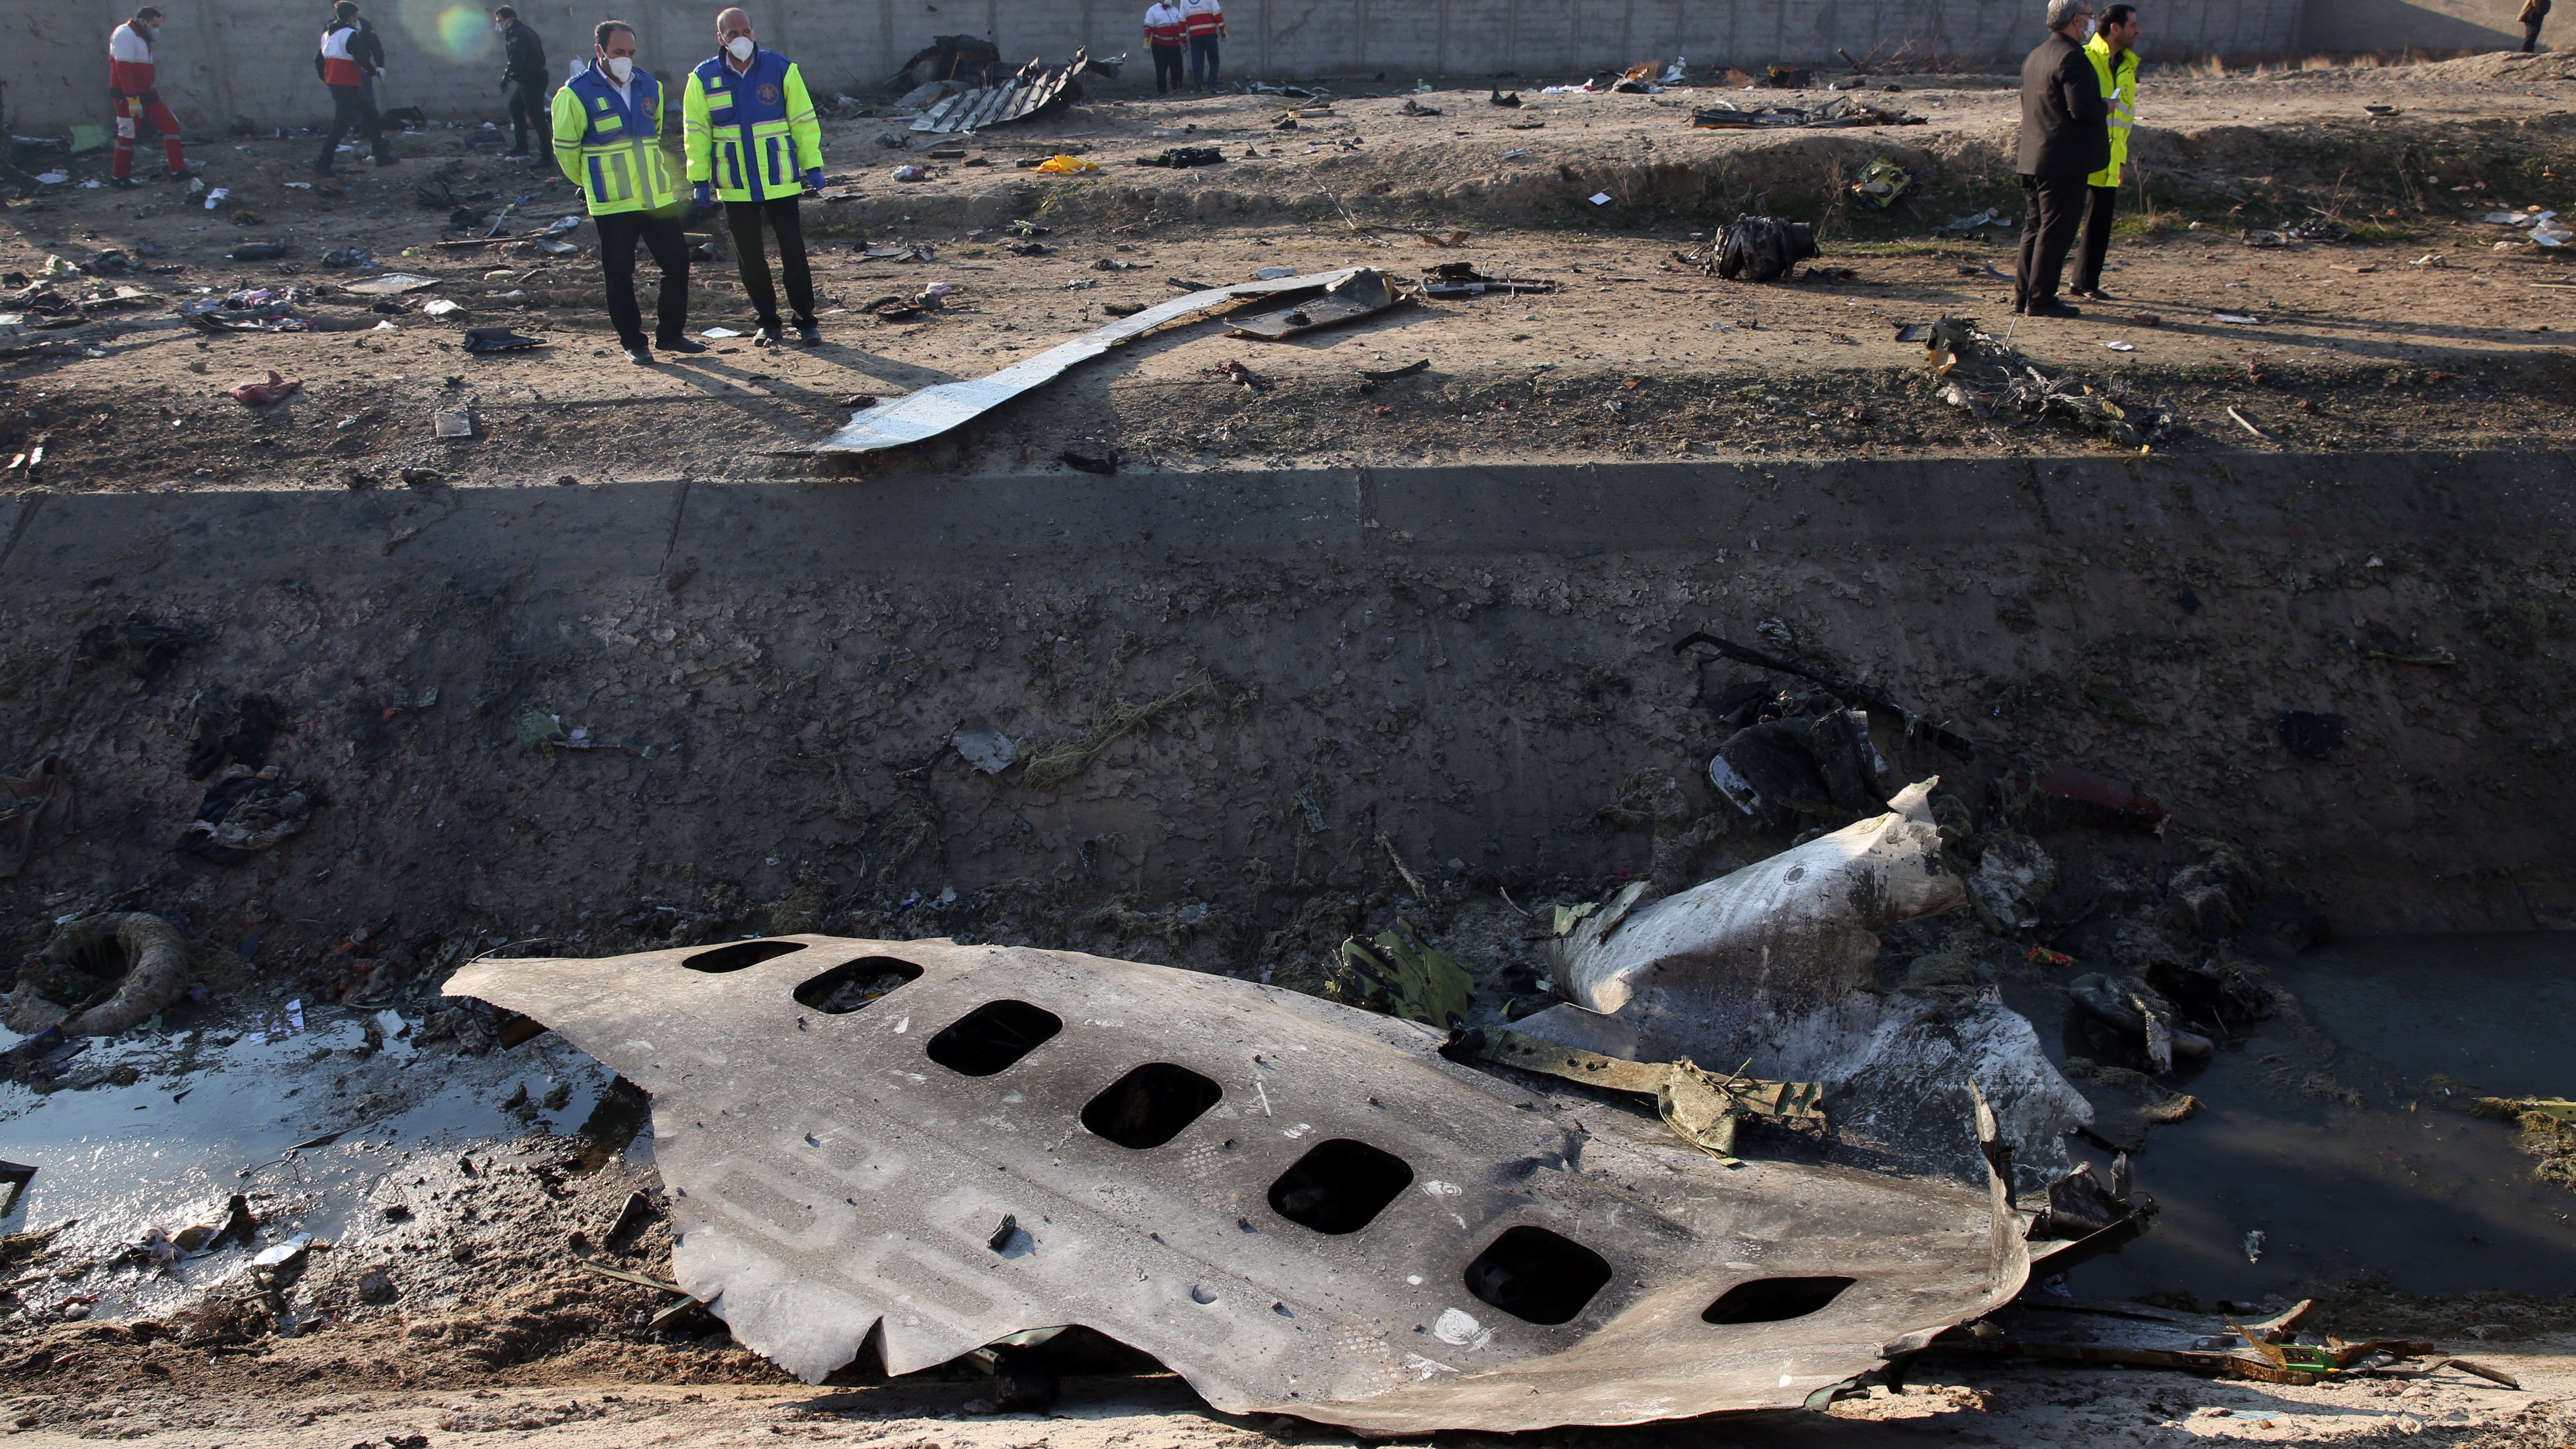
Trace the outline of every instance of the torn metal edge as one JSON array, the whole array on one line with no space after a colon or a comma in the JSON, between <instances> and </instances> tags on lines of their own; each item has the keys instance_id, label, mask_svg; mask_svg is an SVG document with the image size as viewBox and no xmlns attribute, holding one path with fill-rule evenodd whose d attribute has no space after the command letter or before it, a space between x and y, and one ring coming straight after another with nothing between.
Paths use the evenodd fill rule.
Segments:
<instances>
[{"instance_id":1,"label":"torn metal edge","mask_svg":"<svg viewBox=\"0 0 2576 1449\"><path fill-rule=\"evenodd\" d=\"M1368 268L1349 269L1231 285L1187 294L1100 328L982 378L938 384L854 415L850 422L811 448L782 450L773 457L876 452L924 441L949 431L1002 404L1051 381L1073 367L1162 326L1228 307L1243 298L1338 286Z\"/></svg>"}]
</instances>

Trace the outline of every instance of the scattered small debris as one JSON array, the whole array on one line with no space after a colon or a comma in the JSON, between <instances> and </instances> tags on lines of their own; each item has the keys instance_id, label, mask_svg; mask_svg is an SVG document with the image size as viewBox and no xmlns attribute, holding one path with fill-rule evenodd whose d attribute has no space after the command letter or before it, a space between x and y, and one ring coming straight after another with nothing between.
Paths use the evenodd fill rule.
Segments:
<instances>
[{"instance_id":1,"label":"scattered small debris","mask_svg":"<svg viewBox=\"0 0 2576 1449\"><path fill-rule=\"evenodd\" d=\"M1379 370L1360 370L1359 376L1371 382L1390 381L1427 371L1431 364L1428 358L1395 368Z\"/></svg>"},{"instance_id":2,"label":"scattered small debris","mask_svg":"<svg viewBox=\"0 0 2576 1449\"><path fill-rule=\"evenodd\" d=\"M1439 264L1420 279L1423 295L1434 299L1449 300L1492 294L1546 294L1556 292L1560 285L1554 280L1486 276L1468 261Z\"/></svg>"},{"instance_id":3,"label":"scattered small debris","mask_svg":"<svg viewBox=\"0 0 2576 1449\"><path fill-rule=\"evenodd\" d=\"M460 344L468 353L489 353L527 350L549 345L541 339L517 334L512 328L504 326L467 329Z\"/></svg>"},{"instance_id":4,"label":"scattered small debris","mask_svg":"<svg viewBox=\"0 0 2576 1449\"><path fill-rule=\"evenodd\" d=\"M288 781L281 766L271 765L256 769L235 763L221 771L209 787L193 819L173 848L177 853L196 856L218 865L236 864L308 828L317 797Z\"/></svg>"},{"instance_id":5,"label":"scattered small debris","mask_svg":"<svg viewBox=\"0 0 2576 1449\"><path fill-rule=\"evenodd\" d=\"M1872 160L1849 186L1853 194L1867 200L1882 210L1894 204L1912 185L1912 175L1883 156Z\"/></svg>"},{"instance_id":6,"label":"scattered small debris","mask_svg":"<svg viewBox=\"0 0 2576 1449\"><path fill-rule=\"evenodd\" d=\"M998 774L1017 760L1016 744L985 716L976 714L963 722L952 732L951 743L973 767L985 774Z\"/></svg>"},{"instance_id":7,"label":"scattered small debris","mask_svg":"<svg viewBox=\"0 0 2576 1449\"><path fill-rule=\"evenodd\" d=\"M1212 373L1223 375L1255 392L1270 390L1274 385L1270 380L1260 377L1239 360L1230 360L1207 369Z\"/></svg>"},{"instance_id":8,"label":"scattered small debris","mask_svg":"<svg viewBox=\"0 0 2576 1449\"><path fill-rule=\"evenodd\" d=\"M1704 251L1696 254L1676 251L1674 259L1725 279L1767 283L1787 276L1799 262L1820 254L1810 225L1771 217L1740 214L1721 230Z\"/></svg>"},{"instance_id":9,"label":"scattered small debris","mask_svg":"<svg viewBox=\"0 0 2576 1449\"><path fill-rule=\"evenodd\" d=\"M1182 169L1220 164L1225 158L1217 146L1169 148L1151 157L1139 158L1133 163L1139 166Z\"/></svg>"},{"instance_id":10,"label":"scattered small debris","mask_svg":"<svg viewBox=\"0 0 2576 1449\"><path fill-rule=\"evenodd\" d=\"M276 405L301 389L303 385L301 379L286 379L279 372L271 370L266 383L245 382L228 389L227 395L248 406L263 407Z\"/></svg>"}]
</instances>

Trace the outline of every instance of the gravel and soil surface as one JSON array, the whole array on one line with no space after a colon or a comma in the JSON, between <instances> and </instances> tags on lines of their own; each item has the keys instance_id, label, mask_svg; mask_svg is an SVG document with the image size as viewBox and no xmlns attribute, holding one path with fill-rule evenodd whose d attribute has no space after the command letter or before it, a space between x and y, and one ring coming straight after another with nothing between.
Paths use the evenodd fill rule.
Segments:
<instances>
[{"instance_id":1,"label":"gravel and soil surface","mask_svg":"<svg viewBox=\"0 0 2576 1449\"><path fill-rule=\"evenodd\" d=\"M2151 72L2110 291L2082 320L2009 324L2010 231L1935 239L1933 226L2017 198L2006 161L2014 100L1990 78L1901 77L1902 93L1860 92L1927 118L1923 127L1754 134L1691 129L1689 107L1743 93L1527 95L1509 110L1471 89L1432 92L1437 117L1401 115L1406 98L1343 99L1293 132L1273 129L1274 97L1099 101L965 145L863 114L829 122L830 198L808 204L828 345L767 351L742 338L644 372L611 346L592 259L437 247L453 234L413 193L435 179L484 210L542 189L520 215L542 221L574 206L551 171L494 158L495 132L432 130L405 139L403 166L310 177L303 138L210 141L197 154L230 199L211 213L168 191L53 189L7 206L0 272L131 249L159 301L101 312L114 329L48 344L0 371L0 449L47 448L37 481L53 489L334 488L416 467L493 482L847 473L854 464L776 456L822 439L861 401L989 371L1109 321L1102 305L1171 298L1170 279L1236 282L1265 267L1377 266L1403 278L1445 261L1562 283L1552 296L1419 304L1285 345L1226 338L1215 323L1185 324L1134 344L938 443L870 467L981 471L1053 467L1066 449L1158 469L1577 459L2079 453L2117 446L2063 422L1951 406L1898 325L1961 315L2011 343L1963 374L1986 393L2022 364L2179 413L2167 452L2551 447L2566 436L2576 270L2484 215L2576 197L2567 61L2551 56L2213 78ZM1836 280L1730 284L1675 262L1673 252L1747 206L1819 222ZM176 325L169 307L208 289L308 288L316 332L207 339ZM445 319L377 313L319 258L352 245L440 285L406 300L462 303ZM728 256L693 272L692 325L750 329ZM1885 214L1848 196L1845 181L1881 153L1910 169L1916 185ZM2354 239L2257 250L2239 236L2327 213ZM939 281L961 289L918 323L883 324L860 309ZM462 327L501 323L546 340L543 350L472 357L457 348ZM281 407L249 409L223 392L274 369L305 384ZM1224 164L1175 172L1128 164L1172 144L1216 144ZM1105 165L1099 176L1041 177L1012 163L1067 147ZM435 440L433 413L471 409L473 440ZM1361 392L1356 372L1424 360L1429 370ZM286 263L226 260L249 240L291 241ZM909 185L887 179L896 161L929 162L936 179ZM1258 391L1212 369L1232 360L1275 385Z\"/></svg>"}]
</instances>

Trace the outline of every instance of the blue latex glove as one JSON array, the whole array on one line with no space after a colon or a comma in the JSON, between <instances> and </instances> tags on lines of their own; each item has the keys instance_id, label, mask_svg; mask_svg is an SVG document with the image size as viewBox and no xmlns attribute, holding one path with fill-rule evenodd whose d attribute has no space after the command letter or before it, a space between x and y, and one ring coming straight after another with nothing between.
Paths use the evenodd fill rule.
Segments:
<instances>
[{"instance_id":1,"label":"blue latex glove","mask_svg":"<svg viewBox=\"0 0 2576 1449\"><path fill-rule=\"evenodd\" d=\"M804 179L806 187L809 191L820 192L825 188L826 181L824 172L820 167L807 170Z\"/></svg>"},{"instance_id":2,"label":"blue latex glove","mask_svg":"<svg viewBox=\"0 0 2576 1449\"><path fill-rule=\"evenodd\" d=\"M711 181L700 181L694 185L693 199L698 207L706 207L713 204L713 195Z\"/></svg>"}]
</instances>

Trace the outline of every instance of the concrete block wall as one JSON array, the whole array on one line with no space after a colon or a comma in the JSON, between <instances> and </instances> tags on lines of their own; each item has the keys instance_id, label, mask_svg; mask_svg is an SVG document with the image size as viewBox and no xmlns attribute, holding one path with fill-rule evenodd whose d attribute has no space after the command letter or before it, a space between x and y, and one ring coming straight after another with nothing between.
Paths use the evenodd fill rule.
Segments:
<instances>
[{"instance_id":1,"label":"concrete block wall","mask_svg":"<svg viewBox=\"0 0 2576 1449\"><path fill-rule=\"evenodd\" d=\"M1980 60L2017 56L2039 37L2040 0L1231 0L1225 66L1236 76L1483 76L1509 70L1531 84L1682 54L1694 64L1832 61L1838 48L1863 57L1908 47ZM1008 57L1062 59L1083 43L1102 55L1138 50L1143 0L903 0L770 0L752 5L764 41L798 57L816 88L866 93L938 32L994 36ZM326 0L156 0L168 17L160 50L161 88L193 139L208 139L238 118L264 130L325 122L330 104L310 65ZM2356 49L2318 36L2357 16L2371 33L2493 34L2491 11L2509 21L2514 0L2349 0L2303 15L2304 0L2150 0L2150 42L2164 54L2280 52L2301 45ZM20 133L48 133L107 120L105 38L135 0L25 0L0 6L0 105ZM498 118L498 48L485 5L457 0L368 0L367 15L386 38L390 66L378 99L450 119ZM520 0L518 9L543 36L556 74L588 50L591 25L610 12L637 25L645 66L670 79L710 54L717 0Z\"/></svg>"},{"instance_id":2,"label":"concrete block wall","mask_svg":"<svg viewBox=\"0 0 2576 1449\"><path fill-rule=\"evenodd\" d=\"M2301 30L2301 45L2320 49L2400 52L2410 49L2437 51L2519 48L2523 30L2516 18L2521 0L2337 0L2332 7L2321 5L2307 11ZM2544 46L2555 34L2576 34L2576 8L2557 8L2543 32Z\"/></svg>"}]
</instances>

